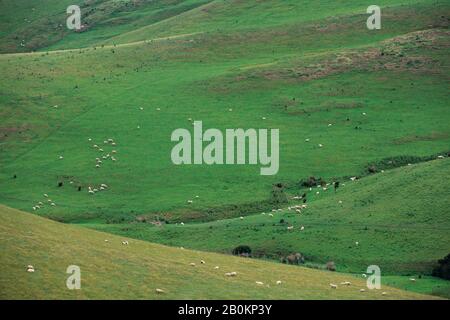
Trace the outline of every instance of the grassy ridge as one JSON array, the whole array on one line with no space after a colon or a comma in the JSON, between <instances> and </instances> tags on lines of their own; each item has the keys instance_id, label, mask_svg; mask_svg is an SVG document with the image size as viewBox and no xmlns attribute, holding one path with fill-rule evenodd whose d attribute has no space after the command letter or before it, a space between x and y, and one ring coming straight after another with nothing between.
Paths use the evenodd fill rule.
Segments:
<instances>
[{"instance_id":1,"label":"grassy ridge","mask_svg":"<svg viewBox=\"0 0 450 320\"><path fill-rule=\"evenodd\" d=\"M208 0L163 0L141 1L116 1L106 0L84 1L63 1L47 0L34 4L26 0L13 1L15 2L3 1L0 4L1 31L0 36L1 41L0 52L28 52L50 47L75 48L84 47L97 44L120 34L129 32L138 28L156 23L190 10L208 2ZM81 23L84 27L82 32L75 32L67 29L66 24L67 15L66 8L70 5L79 5L81 10Z\"/></svg>"},{"instance_id":2,"label":"grassy ridge","mask_svg":"<svg viewBox=\"0 0 450 320\"><path fill-rule=\"evenodd\" d=\"M319 3L310 0L298 1L283 1L273 0L256 3L250 1L194 0L118 1L105 0L85 1L64 1L46 0L34 5L25 0L11 2L0 2L1 39L0 52L24 52L33 50L87 47L104 43L125 43L181 34L203 32L233 32L239 30L258 30L327 19L331 16L364 15L368 4L362 0L342 1L323 1ZM84 32L78 33L66 29L66 8L73 4L81 6L81 21L85 27ZM436 1L398 0L383 0L378 3L384 10L393 7L415 5L419 3L427 5L436 5Z\"/></svg>"},{"instance_id":3,"label":"grassy ridge","mask_svg":"<svg viewBox=\"0 0 450 320\"><path fill-rule=\"evenodd\" d=\"M143 27L107 40L104 43L123 43L179 34L202 32L232 34L236 32L260 30L266 32L280 27L284 28L313 21L318 24L326 26L331 20L351 15L363 16L367 8L367 2L358 0L346 1L336 1L326 0L319 3L311 0L305 0L301 1L291 0L284 1L272 0L256 3L252 1L246 1L234 0L230 1L218 0L163 21L159 23ZM439 2L430 1L392 0L379 1L378 5L389 12L390 8L398 6L423 4L428 6L433 5L439 5Z\"/></svg>"},{"instance_id":4,"label":"grassy ridge","mask_svg":"<svg viewBox=\"0 0 450 320\"><path fill-rule=\"evenodd\" d=\"M366 285L364 280L333 273L286 266L254 260L166 247L135 240L129 240L129 245L122 245L123 238L78 227L64 225L12 209L0 205L0 217L2 221L0 228L0 243L2 272L0 276L0 298L5 299L187 299L386 299L428 299L433 297L408 292L384 286L381 290L370 290L362 293L358 290ZM68 290L65 285L68 276L65 272L68 265L78 265L81 269L81 290ZM342 281L352 281L352 286L341 286L337 289L331 289L329 283L338 283ZM223 273L233 271L239 273L235 278L226 277ZM35 267L35 273L26 273L26 267L31 264ZM165 290L163 294L156 293L156 288ZM260 286L254 282L261 281L266 285ZM280 285L274 284L279 280L284 282ZM200 264L200 260L205 260L206 264ZM196 263L195 267L189 266L192 262ZM217 264L221 269L213 269ZM388 292L383 297L382 291Z\"/></svg>"}]
</instances>

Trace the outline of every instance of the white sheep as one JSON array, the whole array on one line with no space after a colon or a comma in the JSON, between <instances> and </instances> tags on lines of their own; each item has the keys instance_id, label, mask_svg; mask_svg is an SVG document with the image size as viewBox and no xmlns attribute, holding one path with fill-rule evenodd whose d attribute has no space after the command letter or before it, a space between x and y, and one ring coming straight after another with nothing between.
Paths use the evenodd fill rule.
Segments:
<instances>
[{"instance_id":1,"label":"white sheep","mask_svg":"<svg viewBox=\"0 0 450 320\"><path fill-rule=\"evenodd\" d=\"M337 289L338 287L336 284L330 283L330 287L333 289Z\"/></svg>"}]
</instances>

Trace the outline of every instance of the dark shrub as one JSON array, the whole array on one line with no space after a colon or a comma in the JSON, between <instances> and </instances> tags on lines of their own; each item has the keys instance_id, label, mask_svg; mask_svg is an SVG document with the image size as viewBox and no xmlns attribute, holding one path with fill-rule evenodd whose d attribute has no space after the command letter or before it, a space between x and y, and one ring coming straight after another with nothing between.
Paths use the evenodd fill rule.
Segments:
<instances>
[{"instance_id":1,"label":"dark shrub","mask_svg":"<svg viewBox=\"0 0 450 320\"><path fill-rule=\"evenodd\" d=\"M336 267L334 262L333 261L329 261L328 263L327 261L326 268L327 270L332 271L336 271Z\"/></svg>"},{"instance_id":2,"label":"dark shrub","mask_svg":"<svg viewBox=\"0 0 450 320\"><path fill-rule=\"evenodd\" d=\"M300 187L307 187L307 188L326 185L326 181L321 178L315 178L313 175L305 180L301 180L300 183Z\"/></svg>"},{"instance_id":3,"label":"dark shrub","mask_svg":"<svg viewBox=\"0 0 450 320\"><path fill-rule=\"evenodd\" d=\"M284 191L284 185L280 183L273 185L272 192L272 203L278 204L283 203L287 203L287 197Z\"/></svg>"},{"instance_id":4,"label":"dark shrub","mask_svg":"<svg viewBox=\"0 0 450 320\"><path fill-rule=\"evenodd\" d=\"M252 251L250 247L246 245L240 245L233 249L232 254L235 255L241 255L250 256Z\"/></svg>"},{"instance_id":5,"label":"dark shrub","mask_svg":"<svg viewBox=\"0 0 450 320\"><path fill-rule=\"evenodd\" d=\"M291 254L285 257L280 257L280 261L281 263L292 264L303 264L305 261L304 256L300 253L296 252L298 253Z\"/></svg>"},{"instance_id":6,"label":"dark shrub","mask_svg":"<svg viewBox=\"0 0 450 320\"><path fill-rule=\"evenodd\" d=\"M448 254L445 258L438 260L438 266L437 266L433 269L432 274L433 276L442 278L448 280L450 280L450 254Z\"/></svg>"},{"instance_id":7,"label":"dark shrub","mask_svg":"<svg viewBox=\"0 0 450 320\"><path fill-rule=\"evenodd\" d=\"M368 167L368 172L371 173L376 173L377 171L376 166L372 165Z\"/></svg>"}]
</instances>

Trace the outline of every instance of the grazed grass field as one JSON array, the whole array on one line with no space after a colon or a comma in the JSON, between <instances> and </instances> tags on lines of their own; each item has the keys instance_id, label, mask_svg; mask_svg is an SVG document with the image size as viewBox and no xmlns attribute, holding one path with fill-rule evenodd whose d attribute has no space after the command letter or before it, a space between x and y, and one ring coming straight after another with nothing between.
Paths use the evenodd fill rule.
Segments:
<instances>
[{"instance_id":1,"label":"grazed grass field","mask_svg":"<svg viewBox=\"0 0 450 320\"><path fill-rule=\"evenodd\" d=\"M6 299L151 299L351 299L431 299L431 296L416 294L388 287L360 293L359 288L365 288L365 280L335 273L282 265L251 259L239 258L163 246L136 240L129 240L129 245L121 245L124 238L75 226L68 226L2 206L0 206L0 215L2 222L0 227L2 272L0 276L0 298ZM66 270L68 266L75 264L81 268L81 290L68 290L65 285L67 277ZM237 272L237 277L225 277L225 272ZM350 286L338 286L343 280L353 282ZM33 265L35 273L26 272L27 265ZM338 283L337 289L330 289L330 283ZM155 293L157 288L166 291L162 294ZM258 285L255 281L261 281L265 285ZM279 280L283 281L280 286L275 283ZM213 269L217 265L221 269ZM201 259L207 263L201 264ZM195 267L189 263L196 263Z\"/></svg>"},{"instance_id":2,"label":"grazed grass field","mask_svg":"<svg viewBox=\"0 0 450 320\"><path fill-rule=\"evenodd\" d=\"M281 37L265 32L241 33L249 41L243 42L239 35L196 35L192 39L176 39L126 47L31 55L3 55L0 60L3 69L1 106L2 117L1 202L29 211L45 192L51 194L57 206L40 210L39 214L71 222L93 218L102 220L131 219L140 214L151 212L167 214L170 219L189 216L193 219L207 219L204 213L225 205L253 204L257 213L262 201L269 201L273 183L292 182L313 175L328 179L360 174L370 162L396 155L427 155L447 150L450 141L446 108L448 100L446 80L448 39L445 29L427 29L443 6L434 5L425 8L411 26L411 9L400 9L395 21L398 33L373 34L362 28L330 28L323 31L322 41L313 42L313 33L298 33L298 26L287 29ZM270 177L259 176L259 166L174 166L170 160L170 133L178 127L192 127L189 118L203 121L205 128L280 128L280 174ZM111 152L113 148L107 145L103 154L91 147L109 138L117 141L117 163L108 161L100 169L95 168L95 158ZM87 185L109 184L109 190L93 197L87 193ZM335 21L341 25L364 22L364 17L347 16ZM196 195L202 196L192 206L186 202ZM409 33L419 28L417 23L429 31ZM65 182L63 188L56 187L59 181ZM405 33L411 36L391 38ZM443 20L437 15L435 24ZM79 184L83 192L75 191ZM272 39L272 47L265 42Z\"/></svg>"},{"instance_id":3,"label":"grazed grass field","mask_svg":"<svg viewBox=\"0 0 450 320\"><path fill-rule=\"evenodd\" d=\"M410 290L401 276L423 274L428 283L416 291L440 294L446 296L447 284L427 278L435 261L449 253L449 219L448 159L405 166L447 155L450 151L449 76L449 27L450 6L447 1L382 0L378 3L382 8L382 30L366 30L366 1L249 1L165 0L136 2L100 0L81 5L88 31L75 33L65 29L66 2L47 0L38 6L23 0L0 4L0 70L0 203L47 218L168 245L229 253L238 243L252 246L255 255L272 259L296 251L304 253L312 266L333 259L339 271L361 273L370 264L379 264L395 285ZM172 130L192 127L192 120L202 120L204 128L276 128L280 130L280 172L275 176L259 176L259 166L174 166L170 160ZM279 183L289 199L306 191L298 183L311 176L347 183L340 190L308 194L308 209L299 216L283 210L271 221L260 213L293 205L276 202L272 192ZM348 177L365 176L373 163L378 173L351 184ZM287 224L305 225L304 233L286 231ZM98 188L106 183L106 190L90 195L87 188ZM112 297L113 293L94 292L87 297ZM380 174L380 170L402 165L406 167ZM396 165L385 165L388 158L402 159ZM159 228L150 224L157 221L168 222ZM273 268L285 268L278 264L267 264ZM103 162L96 169L97 158Z\"/></svg>"},{"instance_id":4,"label":"grazed grass field","mask_svg":"<svg viewBox=\"0 0 450 320\"><path fill-rule=\"evenodd\" d=\"M172 245L211 251L218 251L231 254L233 248L241 244L250 245L253 251L253 255L277 260L281 257L298 251L306 255L306 264L323 264L331 260L335 262L338 271L363 273L368 265L377 263L386 275L390 274L417 275L422 273L427 274L439 259L446 255L449 241L448 210L450 206L450 190L447 185L434 183L440 179L444 181L448 179L450 160L438 160L384 172L355 182L348 181L336 193L330 188L325 191L320 187L306 193L311 202L300 214L293 209L249 216L244 219L228 219L205 223L155 225L141 222L122 224L87 224L87 226L114 233L131 236L135 238ZM288 225L295 227L292 231L287 229Z\"/></svg>"}]
</instances>

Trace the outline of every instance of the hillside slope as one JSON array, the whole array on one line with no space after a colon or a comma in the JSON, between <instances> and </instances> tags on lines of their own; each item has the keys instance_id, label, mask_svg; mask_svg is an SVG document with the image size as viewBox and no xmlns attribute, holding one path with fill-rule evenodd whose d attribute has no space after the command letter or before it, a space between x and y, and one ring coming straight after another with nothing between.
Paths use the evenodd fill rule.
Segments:
<instances>
[{"instance_id":1,"label":"hillside slope","mask_svg":"<svg viewBox=\"0 0 450 320\"><path fill-rule=\"evenodd\" d=\"M365 19L364 15L368 6L367 2L362 0L341 1L323 0L319 2L312 0L269 0L256 2L249 0L216 0L199 7L154 24L144 26L108 39L103 43L123 43L179 34L192 33L232 34L238 32L246 32L250 31L269 32L273 30L290 28L296 25L310 23L320 25L328 24L351 16ZM410 6L424 8L432 6L440 6L444 2L428 0L379 0L377 5L383 8L384 18L390 19L396 7L404 9Z\"/></svg>"},{"instance_id":2,"label":"hillside slope","mask_svg":"<svg viewBox=\"0 0 450 320\"><path fill-rule=\"evenodd\" d=\"M0 264L2 268L0 275L0 299L7 299L207 299L406 299L427 299L432 297L407 292L387 287L377 290L358 291L365 286L365 281L348 276L296 267L283 266L273 263L167 247L129 239L129 245L122 245L123 238L78 227L65 225L2 206L0 206ZM68 290L65 285L67 277L66 268L70 265L78 265L81 270L81 290ZM329 284L351 281L352 286L340 286L336 289L331 289ZM237 277L225 277L224 272L237 272ZM32 265L35 269L34 273L25 272L28 265ZM163 289L166 293L159 294L155 292L156 288ZM278 280L284 281L281 285L275 285ZM261 287L255 281L265 282ZM199 260L204 260L206 264L201 264ZM189 263L196 263L195 268ZM383 290L388 295L382 295Z\"/></svg>"},{"instance_id":3,"label":"hillside slope","mask_svg":"<svg viewBox=\"0 0 450 320\"><path fill-rule=\"evenodd\" d=\"M299 214L293 209L248 216L243 219L229 219L206 223L176 224L154 225L150 223L137 222L118 225L86 224L91 227L106 231L169 245L230 253L237 245L249 245L253 250L254 255L278 260L282 256L295 252L302 252L306 257L306 262L310 264L323 264L331 260L335 262L338 271L362 273L369 264L379 265L384 274L409 275L421 273L429 274L437 261L450 253L450 187L447 182L450 178L450 158L407 166L377 174L352 182L349 178L335 193L330 186L326 191L322 188L315 188L311 191L306 190L308 207ZM293 231L287 230L288 226L294 226Z\"/></svg>"},{"instance_id":4,"label":"hillside slope","mask_svg":"<svg viewBox=\"0 0 450 320\"><path fill-rule=\"evenodd\" d=\"M440 2L426 6L421 3L397 8L383 19L385 28L374 33L365 29L365 15L349 16L329 21L325 19L307 26L298 25L226 34L202 34L123 46L45 53L0 55L0 65L3 71L0 90L0 202L29 212L48 193L56 206L41 207L38 214L66 222L83 222L90 220L112 223L135 220L137 216L149 213L171 221L205 221L250 214L273 208L272 187L276 183L292 184L310 176L321 177L328 181L342 177L357 175L366 170L368 163L390 156L425 156L447 151L450 140L448 104L449 34L441 14L448 6ZM169 158L173 145L169 137L176 128L192 128L191 120L202 120L205 128L276 128L280 130L280 170L276 176L260 176L259 166L175 166ZM109 186L107 191L91 195L87 188L96 188L102 183ZM116 150L116 162L102 159ZM103 143L112 138L117 146ZM104 164L96 169L96 158ZM95 144L104 146L96 151Z\"/></svg>"},{"instance_id":5,"label":"hillside slope","mask_svg":"<svg viewBox=\"0 0 450 320\"><path fill-rule=\"evenodd\" d=\"M36 3L26 0L19 0L15 1L0 1L0 52L28 52L54 46L62 48L76 48L94 45L121 34L129 32L142 27L151 25L208 3L210 0L140 0L136 1L94 0L87 1L73 0L46 0ZM67 29L66 24L67 15L66 8L70 5L79 5L81 12L81 23L83 27L83 32L76 32Z\"/></svg>"}]
</instances>

